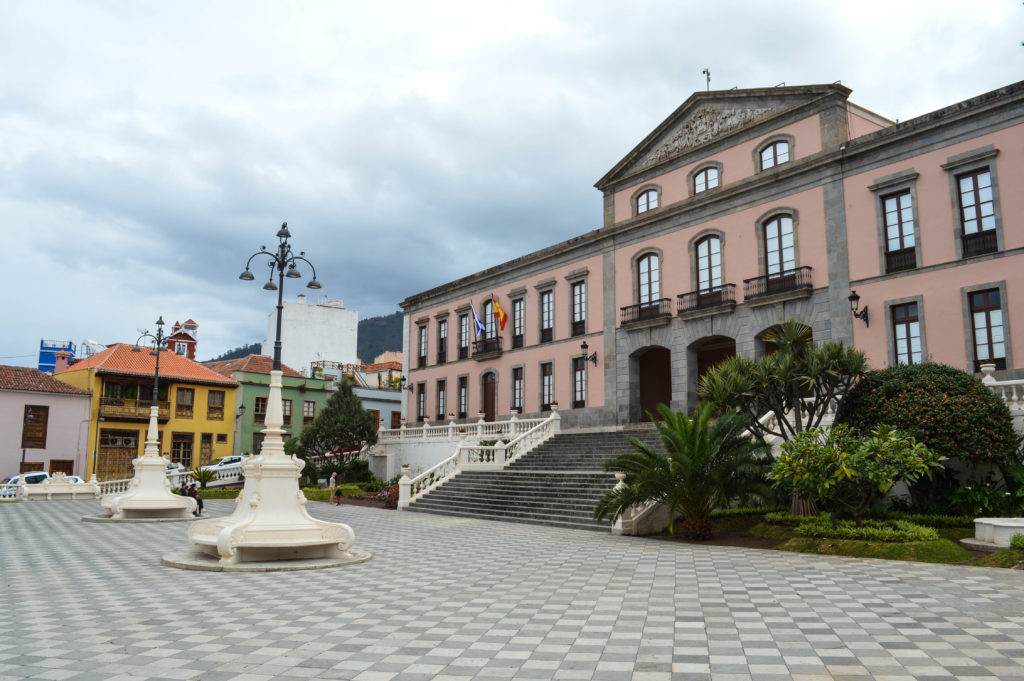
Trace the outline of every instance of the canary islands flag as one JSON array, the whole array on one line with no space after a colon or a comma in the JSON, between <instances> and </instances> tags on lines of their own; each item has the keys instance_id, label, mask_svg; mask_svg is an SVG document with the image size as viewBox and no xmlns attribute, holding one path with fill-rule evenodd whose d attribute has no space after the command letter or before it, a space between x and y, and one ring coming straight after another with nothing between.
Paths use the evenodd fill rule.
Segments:
<instances>
[{"instance_id":1,"label":"canary islands flag","mask_svg":"<svg viewBox=\"0 0 1024 681\"><path fill-rule=\"evenodd\" d=\"M508 317L504 310L501 307L494 295L492 294L493 313L501 331L503 331L507 322Z\"/></svg>"},{"instance_id":2,"label":"canary islands flag","mask_svg":"<svg viewBox=\"0 0 1024 681\"><path fill-rule=\"evenodd\" d=\"M475 310L475 306L471 303L471 311L477 337L484 336L486 332L485 325L481 321L478 316Z\"/></svg>"}]
</instances>

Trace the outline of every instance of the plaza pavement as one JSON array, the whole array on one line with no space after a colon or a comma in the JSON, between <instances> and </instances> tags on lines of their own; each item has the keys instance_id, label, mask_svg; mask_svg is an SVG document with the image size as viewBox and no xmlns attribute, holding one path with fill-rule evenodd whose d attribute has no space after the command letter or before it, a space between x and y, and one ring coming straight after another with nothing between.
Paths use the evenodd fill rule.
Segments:
<instances>
[{"instance_id":1,"label":"plaza pavement","mask_svg":"<svg viewBox=\"0 0 1024 681\"><path fill-rule=\"evenodd\" d=\"M370 562L342 568L296 572L232 573L184 571L160 565L161 554L188 546L185 524L89 524L78 518L100 511L96 500L0 504L0 679L261 681L271 679L355 679L367 681L555 679L769 681L785 679L1024 680L1024 572L804 555L726 547L705 547L587 532L310 502L312 515L352 525L357 547L374 553ZM228 514L234 501L207 501L210 515Z\"/></svg>"}]
</instances>

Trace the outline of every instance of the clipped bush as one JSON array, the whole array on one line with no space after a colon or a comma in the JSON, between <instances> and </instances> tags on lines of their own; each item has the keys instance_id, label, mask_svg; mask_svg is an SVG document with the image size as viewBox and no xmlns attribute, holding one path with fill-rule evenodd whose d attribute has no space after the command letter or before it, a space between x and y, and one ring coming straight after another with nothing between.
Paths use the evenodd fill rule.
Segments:
<instances>
[{"instance_id":1,"label":"clipped bush","mask_svg":"<svg viewBox=\"0 0 1024 681\"><path fill-rule=\"evenodd\" d=\"M784 508L765 508L730 508L711 511L710 518L720 518L746 516L765 515L773 511L780 511Z\"/></svg>"},{"instance_id":2,"label":"clipped bush","mask_svg":"<svg viewBox=\"0 0 1024 681\"><path fill-rule=\"evenodd\" d=\"M796 527L810 518L797 516L791 514L786 511L780 511L765 514L765 522L775 525L790 527ZM823 516L826 518L829 516Z\"/></svg>"},{"instance_id":3,"label":"clipped bush","mask_svg":"<svg viewBox=\"0 0 1024 681\"><path fill-rule=\"evenodd\" d=\"M902 520L927 527L938 528L973 528L975 515L956 515L922 514L892 511L874 511L870 514L873 519L888 520Z\"/></svg>"},{"instance_id":4,"label":"clipped bush","mask_svg":"<svg viewBox=\"0 0 1024 681\"><path fill-rule=\"evenodd\" d=\"M866 373L860 381L849 390L839 406L835 422L849 425L859 434L867 434L881 424L889 424L906 433L944 457L963 459L971 462L1012 463L1017 457L1021 438L1014 432L1011 415L1005 403L978 379L962 370L936 363L922 363L913 365L899 365Z\"/></svg>"},{"instance_id":5,"label":"clipped bush","mask_svg":"<svg viewBox=\"0 0 1024 681\"><path fill-rule=\"evenodd\" d=\"M860 527L851 521L841 521L834 523L825 517L820 516L815 518L806 519L796 527L795 533L800 536L817 538L867 541L892 543L899 542L934 541L940 538L935 529L921 526L903 520L883 521L865 521Z\"/></svg>"},{"instance_id":6,"label":"clipped bush","mask_svg":"<svg viewBox=\"0 0 1024 681\"><path fill-rule=\"evenodd\" d=\"M1020 550L1024 550L1024 534L1018 533L1012 536L1010 540L1009 547L1013 549Z\"/></svg>"}]
</instances>

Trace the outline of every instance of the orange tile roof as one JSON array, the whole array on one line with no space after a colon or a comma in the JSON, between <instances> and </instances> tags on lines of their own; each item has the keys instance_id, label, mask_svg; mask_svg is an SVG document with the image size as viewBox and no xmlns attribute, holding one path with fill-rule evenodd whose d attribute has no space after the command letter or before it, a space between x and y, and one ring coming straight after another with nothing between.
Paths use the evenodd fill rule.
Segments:
<instances>
[{"instance_id":1,"label":"orange tile roof","mask_svg":"<svg viewBox=\"0 0 1024 681\"><path fill-rule=\"evenodd\" d=\"M402 366L401 362L393 361L384 362L376 363L365 366L364 371L369 372L389 370L395 370L400 371L402 370Z\"/></svg>"},{"instance_id":2,"label":"orange tile roof","mask_svg":"<svg viewBox=\"0 0 1024 681\"><path fill-rule=\"evenodd\" d=\"M272 369L273 363L272 357L252 354L245 357L229 360L205 362L203 365L224 376L230 377L233 372L239 371L269 375ZM287 366L282 364L282 370L283 376L298 378L306 378L304 375Z\"/></svg>"},{"instance_id":3,"label":"orange tile roof","mask_svg":"<svg viewBox=\"0 0 1024 681\"><path fill-rule=\"evenodd\" d=\"M77 361L66 369L63 373L92 369L98 374L116 374L145 377L153 377L156 358L148 347L142 345L137 353L133 350L133 346L126 344L114 344L92 357ZM192 383L228 385L238 385L237 381L224 376L195 361L168 351L162 351L160 355L160 376Z\"/></svg>"},{"instance_id":4,"label":"orange tile roof","mask_svg":"<svg viewBox=\"0 0 1024 681\"><path fill-rule=\"evenodd\" d=\"M89 391L79 389L54 378L50 375L34 368L4 365L0 365L0 390L7 390L58 393L80 395L90 395Z\"/></svg>"}]
</instances>

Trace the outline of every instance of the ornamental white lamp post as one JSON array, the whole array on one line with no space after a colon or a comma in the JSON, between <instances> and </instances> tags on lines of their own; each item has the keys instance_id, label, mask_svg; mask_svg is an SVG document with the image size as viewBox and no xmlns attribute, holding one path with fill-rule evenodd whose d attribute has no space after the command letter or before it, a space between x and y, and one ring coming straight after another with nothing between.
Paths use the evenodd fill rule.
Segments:
<instances>
[{"instance_id":1,"label":"ornamental white lamp post","mask_svg":"<svg viewBox=\"0 0 1024 681\"><path fill-rule=\"evenodd\" d=\"M242 462L245 482L233 513L226 517L196 521L189 529L189 538L198 549L209 556L219 558L219 564L227 569L238 563L264 563L274 561L308 561L308 567L322 567L326 564L341 564L369 559L369 554L352 550L355 533L345 524L326 522L312 518L305 509L306 500L297 483L305 462L285 453L282 404L281 335L284 278L300 278L299 263L306 263L314 273L307 288L321 289L314 267L302 252L295 256L288 241L291 235L285 222L276 235L280 240L276 251L270 251L264 246L250 257L240 279L251 282L254 278L249 266L256 257L265 257L271 274L263 289L278 292L276 335L263 442L259 453ZM278 282L273 281L276 271Z\"/></svg>"},{"instance_id":2,"label":"ornamental white lamp post","mask_svg":"<svg viewBox=\"0 0 1024 681\"><path fill-rule=\"evenodd\" d=\"M145 339L153 340L153 348L149 354L155 356L155 365L149 423L143 456L133 460L134 474L130 489L125 493L103 497L101 505L112 520L186 519L192 517L196 508L196 501L189 497L172 494L167 474L167 462L159 453L158 425L159 409L158 395L160 354L166 345L166 338L163 334L164 322L161 317L156 321L157 329L155 335L143 329L132 351L140 353L139 343Z\"/></svg>"}]
</instances>

